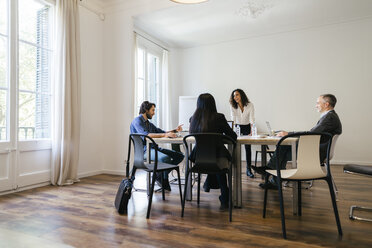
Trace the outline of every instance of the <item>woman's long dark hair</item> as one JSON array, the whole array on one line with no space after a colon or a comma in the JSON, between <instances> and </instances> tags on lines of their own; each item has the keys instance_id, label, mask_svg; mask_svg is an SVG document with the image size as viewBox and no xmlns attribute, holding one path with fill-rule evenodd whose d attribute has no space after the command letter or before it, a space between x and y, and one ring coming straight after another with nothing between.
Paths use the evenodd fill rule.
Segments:
<instances>
[{"instance_id":1,"label":"woman's long dark hair","mask_svg":"<svg viewBox=\"0 0 372 248\"><path fill-rule=\"evenodd\" d=\"M198 133L207 131L209 126L209 123L213 122L214 117L217 112L216 105L214 97L210 94L209 93L200 94L197 100L197 108L193 115L191 119L190 128L190 133Z\"/></svg>"},{"instance_id":2,"label":"woman's long dark hair","mask_svg":"<svg viewBox=\"0 0 372 248\"><path fill-rule=\"evenodd\" d=\"M247 106L250 102L247 96L243 90L241 89L236 89L232 91L230 98L230 104L231 104L233 108L237 109L238 108L238 104L234 99L234 94L236 91L240 93L241 99L243 106Z\"/></svg>"}]
</instances>

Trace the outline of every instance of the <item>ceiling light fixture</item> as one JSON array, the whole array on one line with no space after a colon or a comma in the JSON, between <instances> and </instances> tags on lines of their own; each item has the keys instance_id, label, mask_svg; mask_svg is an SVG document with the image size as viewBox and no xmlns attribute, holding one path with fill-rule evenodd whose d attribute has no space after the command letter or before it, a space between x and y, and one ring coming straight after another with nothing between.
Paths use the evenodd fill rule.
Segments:
<instances>
[{"instance_id":1,"label":"ceiling light fixture","mask_svg":"<svg viewBox=\"0 0 372 248\"><path fill-rule=\"evenodd\" d=\"M236 12L237 15L244 17L249 17L256 18L260 15L265 11L273 7L273 4L271 0L262 0L258 1L250 0L243 0L242 3L242 7L239 8Z\"/></svg>"},{"instance_id":2,"label":"ceiling light fixture","mask_svg":"<svg viewBox=\"0 0 372 248\"><path fill-rule=\"evenodd\" d=\"M188 4L192 4L206 2L209 0L170 0L177 3Z\"/></svg>"}]
</instances>

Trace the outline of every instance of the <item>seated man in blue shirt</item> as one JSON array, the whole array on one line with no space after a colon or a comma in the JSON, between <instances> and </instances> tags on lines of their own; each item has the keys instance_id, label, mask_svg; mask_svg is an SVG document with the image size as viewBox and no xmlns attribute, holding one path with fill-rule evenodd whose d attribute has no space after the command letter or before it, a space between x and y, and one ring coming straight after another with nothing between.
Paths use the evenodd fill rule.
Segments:
<instances>
[{"instance_id":1,"label":"seated man in blue shirt","mask_svg":"<svg viewBox=\"0 0 372 248\"><path fill-rule=\"evenodd\" d=\"M156 105L145 100L140 107L139 116L135 118L132 122L130 126L130 134L136 133L145 134L152 138L170 137L171 138L177 137L175 132L182 131L181 125L177 127L176 131L169 131L167 132L157 127L149 121L155 114L155 109ZM176 165L183 161L184 155L180 152L159 147L158 158L159 162L167 163ZM168 178L169 171L163 173L164 183L164 189L170 191L171 189ZM151 148L151 160L155 160L155 150ZM160 174L158 174L156 179L157 185L161 186ZM144 151L144 159L146 159L146 145Z\"/></svg>"}]
</instances>

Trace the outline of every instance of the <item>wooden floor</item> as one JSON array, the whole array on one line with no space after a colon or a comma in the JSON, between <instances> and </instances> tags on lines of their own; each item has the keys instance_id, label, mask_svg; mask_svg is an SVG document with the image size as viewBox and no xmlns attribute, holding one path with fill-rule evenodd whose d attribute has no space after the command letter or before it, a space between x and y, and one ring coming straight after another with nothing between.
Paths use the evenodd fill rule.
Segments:
<instances>
[{"instance_id":1,"label":"wooden floor","mask_svg":"<svg viewBox=\"0 0 372 248\"><path fill-rule=\"evenodd\" d=\"M339 239L328 189L325 182L316 182L313 188L303 191L303 217L291 215L291 188L284 189L288 240L282 239L281 227L277 191L269 191L267 218L262 219L263 191L257 186L261 179L249 179L243 175L243 208L233 210L233 223L228 222L228 212L219 212L218 190L213 190L209 193L201 192L201 203L198 208L195 201L186 203L185 218L180 217L181 210L179 194L176 186L172 185L172 192L166 194L166 201L161 201L161 193L155 193L150 221L146 219L147 198L145 193L134 192L130 201L128 215L119 216L112 205L121 176L102 175L85 178L72 186L58 187L48 186L3 196L0 197L0 247L203 247L372 247L372 223L348 220L349 206L355 203L371 206L372 178L342 174L342 166L333 166L334 178L339 190L339 198L338 205L344 236ZM139 176L136 180L137 187L144 187L144 178Z\"/></svg>"}]
</instances>

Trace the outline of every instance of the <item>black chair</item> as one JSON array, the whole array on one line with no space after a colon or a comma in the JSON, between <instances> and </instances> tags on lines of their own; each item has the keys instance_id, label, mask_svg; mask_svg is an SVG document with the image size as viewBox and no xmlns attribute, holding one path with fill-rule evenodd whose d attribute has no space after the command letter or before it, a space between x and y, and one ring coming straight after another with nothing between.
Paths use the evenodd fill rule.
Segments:
<instances>
[{"instance_id":1,"label":"black chair","mask_svg":"<svg viewBox=\"0 0 372 248\"><path fill-rule=\"evenodd\" d=\"M184 136L183 142L185 146L186 154L186 164L185 187L183 200L182 207L182 212L181 217L184 217L184 212L186 195L188 183L188 179L191 173L197 173L198 175L197 204L199 205L200 201L200 182L201 174L209 174L226 173L228 174L229 194L229 221L232 222L232 168L234 155L236 146L236 142L228 136L222 134L216 133L200 133ZM219 168L217 161L218 157L217 150L219 145L224 144L232 145L232 149L230 155L228 168ZM195 158L190 158L191 149L189 148L189 144L192 139L195 139L195 150L192 152L195 154Z\"/></svg>"},{"instance_id":2,"label":"black chair","mask_svg":"<svg viewBox=\"0 0 372 248\"><path fill-rule=\"evenodd\" d=\"M293 169L280 169L279 159L276 160L276 170L266 170L265 182L267 183L270 175L276 176L279 196L283 238L286 238L286 232L283 200L282 187L282 180L294 181L298 182L298 215L301 216L301 182L311 180L325 180L328 184L333 206L335 216L339 235L342 236L342 231L339 217L333 185L329 162L329 156L332 139L332 135L328 133L310 132L301 132L288 135L281 138L277 145L277 151L279 155L283 146L282 143L289 138L298 138L297 163L297 168ZM326 161L327 172L322 171L320 160L319 149L320 141L321 137L328 137L328 143ZM265 218L266 213L267 193L268 189L266 187L264 195L263 217Z\"/></svg>"},{"instance_id":3,"label":"black chair","mask_svg":"<svg viewBox=\"0 0 372 248\"><path fill-rule=\"evenodd\" d=\"M130 134L129 138L128 153L127 165L126 172L129 177L130 156L131 152L131 147L132 141L134 148L134 158L132 171L131 176L134 177L137 169L142 169L149 173L149 178L152 172L153 173L152 178L150 185L149 199L147 213L146 218L149 219L150 215L152 200L157 172L162 172L170 170L176 170L178 178L179 190L182 205L182 193L181 189L179 168L178 165L174 165L165 163L158 162L158 152L159 148L155 141L150 137L146 135L142 134ZM148 163L144 161L144 148L147 142L149 142L151 147L155 150L155 159L152 164L151 158ZM164 184L162 190L162 197L164 201L165 199ZM163 178L163 173L159 173L161 174L161 179L162 185L164 181Z\"/></svg>"},{"instance_id":4,"label":"black chair","mask_svg":"<svg viewBox=\"0 0 372 248\"><path fill-rule=\"evenodd\" d=\"M352 164L348 164L344 166L344 172L346 173L358 175L362 176L366 176L371 177L372 175L372 166L358 165ZM354 210L359 210L367 212L371 212L372 210L372 208L368 207L365 207L354 205L350 207L350 209L349 218L353 220L360 220L372 222L372 219L365 218L356 216L354 214Z\"/></svg>"}]
</instances>

